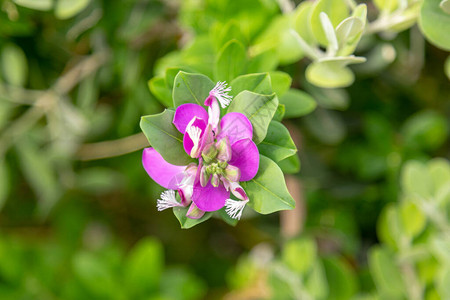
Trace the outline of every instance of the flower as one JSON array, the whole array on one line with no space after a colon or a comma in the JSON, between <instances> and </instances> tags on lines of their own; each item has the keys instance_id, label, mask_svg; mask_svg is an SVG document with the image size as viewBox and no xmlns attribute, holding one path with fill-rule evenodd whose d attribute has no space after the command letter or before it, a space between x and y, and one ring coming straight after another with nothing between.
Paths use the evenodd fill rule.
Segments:
<instances>
[{"instance_id":1,"label":"flower","mask_svg":"<svg viewBox=\"0 0 450 300\"><path fill-rule=\"evenodd\" d=\"M236 112L229 112L220 119L220 107L225 108L233 99L227 94L231 89L223 82L218 82L205 100L204 105L208 107L208 112L201 105L190 103L181 105L176 109L172 123L183 135L183 146L186 153L198 161L187 166L176 166L166 162L160 154L153 148L145 148L143 154L143 166L152 179L168 190L162 193L157 203L158 211L173 207L186 207L190 205L186 215L190 218L195 219L201 218L205 212L217 211L224 207L229 216L236 219L240 219L244 207L250 200L239 182L251 180L257 173L259 166L259 151L252 139L253 135L252 124L244 114ZM229 199L231 194L238 200ZM178 192L179 199L178 201L174 191Z\"/></svg>"}]
</instances>

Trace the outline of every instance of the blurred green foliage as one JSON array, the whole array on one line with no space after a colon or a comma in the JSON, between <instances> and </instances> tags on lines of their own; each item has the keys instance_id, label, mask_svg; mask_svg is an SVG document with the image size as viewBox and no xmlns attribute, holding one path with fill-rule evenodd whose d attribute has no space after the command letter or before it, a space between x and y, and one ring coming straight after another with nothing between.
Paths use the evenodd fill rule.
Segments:
<instances>
[{"instance_id":1,"label":"blurred green foliage","mask_svg":"<svg viewBox=\"0 0 450 300\"><path fill-rule=\"evenodd\" d=\"M164 1L160 0L107 1L103 0L3 0L0 4L0 288L0 299L237 299L448 299L450 286L449 195L450 61L448 51L449 14L447 0L369 1L294 1L290 11L288 1L257 0L245 1L213 0ZM266 150L286 173L297 173L301 163L301 172L293 178L302 185L307 216L302 233L288 239L280 233L279 215L255 216L249 211L235 228L217 219L184 231L170 212L156 213L155 202L161 190L142 169L140 148L149 145L139 133L139 118L143 115L155 114L172 105L173 84L179 71L204 74L214 80L229 80L238 94L241 78L252 75L255 82L270 83L279 100L274 122L284 121L300 153L292 156L290 140L283 151ZM269 126L270 136L277 137L277 122Z\"/></svg>"}]
</instances>

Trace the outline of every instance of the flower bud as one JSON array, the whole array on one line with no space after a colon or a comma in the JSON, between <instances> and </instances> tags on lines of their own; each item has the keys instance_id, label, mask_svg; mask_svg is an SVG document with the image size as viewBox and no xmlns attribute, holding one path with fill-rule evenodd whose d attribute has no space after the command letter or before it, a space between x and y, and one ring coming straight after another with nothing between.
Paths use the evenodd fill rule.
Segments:
<instances>
[{"instance_id":1,"label":"flower bud","mask_svg":"<svg viewBox=\"0 0 450 300\"><path fill-rule=\"evenodd\" d=\"M234 166L230 165L228 165L223 171L225 176L229 181L234 182L239 182L239 181L241 174L240 169Z\"/></svg>"},{"instance_id":2,"label":"flower bud","mask_svg":"<svg viewBox=\"0 0 450 300\"><path fill-rule=\"evenodd\" d=\"M212 162L216 157L218 153L218 152L213 143L209 143L211 144L206 145L202 152L202 157L205 162L208 163Z\"/></svg>"},{"instance_id":3,"label":"flower bud","mask_svg":"<svg viewBox=\"0 0 450 300\"><path fill-rule=\"evenodd\" d=\"M210 167L203 166L200 173L200 183L202 187L206 187L210 178L210 173L206 169Z\"/></svg>"},{"instance_id":4,"label":"flower bud","mask_svg":"<svg viewBox=\"0 0 450 300\"><path fill-rule=\"evenodd\" d=\"M214 187L218 187L220 182L220 179L218 174L213 174L212 176L211 183Z\"/></svg>"},{"instance_id":5,"label":"flower bud","mask_svg":"<svg viewBox=\"0 0 450 300\"><path fill-rule=\"evenodd\" d=\"M217 159L224 162L228 162L231 158L232 152L228 137L225 137L216 143L216 147L218 151Z\"/></svg>"}]
</instances>

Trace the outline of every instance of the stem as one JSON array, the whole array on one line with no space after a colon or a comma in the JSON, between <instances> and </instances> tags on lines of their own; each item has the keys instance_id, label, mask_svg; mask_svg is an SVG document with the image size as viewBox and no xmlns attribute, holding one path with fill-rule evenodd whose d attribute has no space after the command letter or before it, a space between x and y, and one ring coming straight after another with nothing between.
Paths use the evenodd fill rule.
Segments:
<instances>
[{"instance_id":1,"label":"stem","mask_svg":"<svg viewBox=\"0 0 450 300\"><path fill-rule=\"evenodd\" d=\"M78 160L85 161L108 158L122 155L130 153L141 149L149 145L147 140L143 133L139 133L127 137L115 140L99 142L97 143L85 144L81 146L76 155Z\"/></svg>"}]
</instances>

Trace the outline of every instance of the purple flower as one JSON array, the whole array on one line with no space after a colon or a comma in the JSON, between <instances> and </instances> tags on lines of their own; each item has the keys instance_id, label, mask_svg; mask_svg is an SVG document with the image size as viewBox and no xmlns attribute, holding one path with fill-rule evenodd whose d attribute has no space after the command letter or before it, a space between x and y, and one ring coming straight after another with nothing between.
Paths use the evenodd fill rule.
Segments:
<instances>
[{"instance_id":1,"label":"purple flower","mask_svg":"<svg viewBox=\"0 0 450 300\"><path fill-rule=\"evenodd\" d=\"M194 219L201 218L205 212L217 211L225 206L225 210L232 218L240 219L243 210L249 199L246 193L239 183L250 180L256 175L259 167L259 150L252 140L253 132L252 125L246 116L240 113L234 112L226 114L220 119L220 106L224 109L233 99L227 93L230 89L225 82L219 82L209 94L204 103L208 108L208 112L200 105L190 103L181 105L176 110L173 121L174 126L183 134L183 146L188 155L198 160L198 163L192 163L187 166L177 166L167 163L154 148L145 148L143 154L143 165L150 177L159 184L169 190L162 193L157 203L158 211L177 206L184 207L190 205L187 216ZM230 194L234 195L238 200L230 200ZM179 201L176 196L175 190L178 191Z\"/></svg>"}]
</instances>

